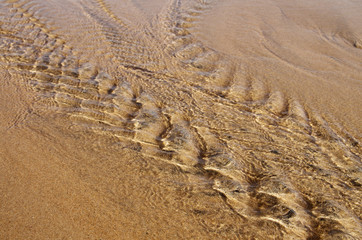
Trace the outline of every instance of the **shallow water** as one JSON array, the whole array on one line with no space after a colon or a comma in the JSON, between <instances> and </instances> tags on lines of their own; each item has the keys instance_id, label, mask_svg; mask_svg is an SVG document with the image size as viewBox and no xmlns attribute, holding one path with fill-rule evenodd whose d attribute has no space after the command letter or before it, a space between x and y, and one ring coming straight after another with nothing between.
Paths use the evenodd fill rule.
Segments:
<instances>
[{"instance_id":1,"label":"shallow water","mask_svg":"<svg viewBox=\"0 0 362 240\"><path fill-rule=\"evenodd\" d=\"M357 239L361 238L361 142L362 21L360 1L319 1L157 0L63 0L0 0L0 7L0 203L0 239Z\"/></svg>"}]
</instances>

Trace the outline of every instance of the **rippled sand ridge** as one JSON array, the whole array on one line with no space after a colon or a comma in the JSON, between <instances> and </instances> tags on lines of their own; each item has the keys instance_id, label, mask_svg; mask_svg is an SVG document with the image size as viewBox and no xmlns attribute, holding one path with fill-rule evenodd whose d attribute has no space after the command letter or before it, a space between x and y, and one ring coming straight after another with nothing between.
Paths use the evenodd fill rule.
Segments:
<instances>
[{"instance_id":1,"label":"rippled sand ridge","mask_svg":"<svg viewBox=\"0 0 362 240\"><path fill-rule=\"evenodd\" d=\"M0 239L330 239L362 239L361 153L362 83L362 2L355 0L222 0L47 0L0 0Z\"/></svg>"}]
</instances>

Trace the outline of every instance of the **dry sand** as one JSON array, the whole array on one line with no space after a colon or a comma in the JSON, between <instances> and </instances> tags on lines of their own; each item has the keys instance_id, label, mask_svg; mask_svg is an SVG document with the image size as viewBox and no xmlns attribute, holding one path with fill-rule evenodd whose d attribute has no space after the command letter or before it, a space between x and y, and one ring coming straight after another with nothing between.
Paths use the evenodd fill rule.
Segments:
<instances>
[{"instance_id":1,"label":"dry sand","mask_svg":"<svg viewBox=\"0 0 362 240\"><path fill-rule=\"evenodd\" d=\"M361 153L362 13L362 2L355 0L267 0L121 0L0 0L0 239L358 239L362 238L361 207Z\"/></svg>"}]
</instances>

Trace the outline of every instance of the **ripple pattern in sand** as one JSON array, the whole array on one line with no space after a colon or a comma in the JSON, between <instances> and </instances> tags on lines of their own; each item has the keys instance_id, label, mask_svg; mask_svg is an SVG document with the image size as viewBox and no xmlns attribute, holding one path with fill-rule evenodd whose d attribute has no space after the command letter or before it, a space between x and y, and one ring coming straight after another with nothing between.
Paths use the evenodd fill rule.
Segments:
<instances>
[{"instance_id":1,"label":"ripple pattern in sand","mask_svg":"<svg viewBox=\"0 0 362 240\"><path fill-rule=\"evenodd\" d=\"M184 6L181 0L171 1L160 15L156 34L145 34L127 25L109 9L105 1L81 2L82 10L100 26L116 63L116 67L107 69L89 63L45 22L38 17L37 6L30 1L3 1L11 14L3 18L0 27L1 61L6 63L9 69L27 77L29 86L48 102L49 109L66 114L79 129L113 137L130 143L130 148L147 158L153 159L152 163L162 162L177 169L185 182L179 189L190 194L187 198L181 198L180 202L195 201L192 217L213 236L220 236L226 239L238 238L299 239L359 239L361 226L359 204L361 199L360 166L361 162L359 142L352 136L338 128L337 123L328 123L324 118L295 99L257 78L234 59L207 47L192 34L190 30L202 14L212 7L213 1L190 1ZM150 208L157 208L158 191L166 194L158 188L142 194ZM213 202L220 208L216 213L207 202ZM204 183L201 188L194 187L195 180ZM225 219L229 210L234 218ZM230 224L231 219L239 223L235 225Z\"/></svg>"}]
</instances>

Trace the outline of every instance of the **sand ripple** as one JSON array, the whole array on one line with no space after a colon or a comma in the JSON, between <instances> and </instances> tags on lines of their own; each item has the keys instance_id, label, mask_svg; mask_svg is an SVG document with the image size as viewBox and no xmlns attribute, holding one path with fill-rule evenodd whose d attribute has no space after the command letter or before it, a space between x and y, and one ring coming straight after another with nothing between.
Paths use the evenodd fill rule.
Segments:
<instances>
[{"instance_id":1,"label":"sand ripple","mask_svg":"<svg viewBox=\"0 0 362 240\"><path fill-rule=\"evenodd\" d=\"M57 1L6 0L0 2L0 72L5 86L12 82L16 87L1 88L3 92L11 90L6 96L7 101L21 91L25 100L14 100L15 106L0 108L4 115L1 132L9 141L1 141L4 147L0 156L4 176L16 179L11 184L7 178L0 187L1 196L0 217L0 237L6 239L35 238L124 239L359 239L361 235L361 155L359 126L346 128L342 118L327 114L296 93L297 89L290 79L290 91L268 77L269 62L284 61L294 54L280 49L276 52L265 44L269 56L262 57L260 52L251 49L243 50L255 56L232 53L213 43L202 30L205 19L225 7L216 1L194 0L182 0L158 1L161 6L153 15L146 11L144 1L125 1L124 6L114 1L99 0L85 1L65 1L61 7ZM337 35L350 47L350 59L360 59L358 32L351 34L351 30L346 34ZM287 62L295 67L286 70L276 63L271 72L280 71L281 79L304 67L295 58ZM346 75L360 83L362 76L355 73L359 67L352 62L345 66ZM31 188L24 187L25 182L30 182ZM260 68L252 64L262 62ZM360 117L358 111L352 118Z\"/></svg>"}]
</instances>

